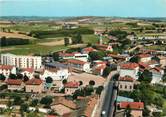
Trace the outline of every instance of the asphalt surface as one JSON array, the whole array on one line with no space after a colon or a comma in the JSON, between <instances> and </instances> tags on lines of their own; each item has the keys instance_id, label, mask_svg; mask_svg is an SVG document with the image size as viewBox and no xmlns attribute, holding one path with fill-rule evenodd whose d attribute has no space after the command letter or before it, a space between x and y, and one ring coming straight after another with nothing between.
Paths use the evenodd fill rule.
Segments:
<instances>
[{"instance_id":1,"label":"asphalt surface","mask_svg":"<svg viewBox=\"0 0 166 117\"><path fill-rule=\"evenodd\" d=\"M115 108L115 107L114 104L115 106L115 101L117 94L117 89L115 88L116 84L116 81L113 80L113 78L111 78L106 88L106 92L102 108L101 113L101 117L113 117L114 112ZM113 77L116 75L111 76Z\"/></svg>"}]
</instances>

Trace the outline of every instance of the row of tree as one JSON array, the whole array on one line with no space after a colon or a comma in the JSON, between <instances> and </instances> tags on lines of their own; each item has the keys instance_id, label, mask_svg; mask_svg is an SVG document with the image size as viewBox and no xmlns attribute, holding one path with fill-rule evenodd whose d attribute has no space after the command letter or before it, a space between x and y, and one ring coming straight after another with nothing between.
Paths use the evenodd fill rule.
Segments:
<instances>
[{"instance_id":1,"label":"row of tree","mask_svg":"<svg viewBox=\"0 0 166 117\"><path fill-rule=\"evenodd\" d=\"M7 38L4 36L5 37L1 37L0 40L0 46L4 46L15 45L22 45L29 44L30 43L29 39L13 38Z\"/></svg>"}]
</instances>

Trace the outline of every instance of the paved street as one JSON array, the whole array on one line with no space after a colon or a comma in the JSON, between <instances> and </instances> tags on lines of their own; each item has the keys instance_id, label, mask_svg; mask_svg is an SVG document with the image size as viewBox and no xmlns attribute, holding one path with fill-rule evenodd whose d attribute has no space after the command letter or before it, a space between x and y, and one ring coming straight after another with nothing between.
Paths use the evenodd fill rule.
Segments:
<instances>
[{"instance_id":1,"label":"paved street","mask_svg":"<svg viewBox=\"0 0 166 117\"><path fill-rule=\"evenodd\" d=\"M112 71L109 75L106 82L105 82L104 86L104 90L103 90L99 100L97 106L95 117L101 117L101 114L102 110L107 110L107 114L113 113L112 112L114 109L110 107L115 107L110 105L114 105L114 101L111 101L112 96L113 97L116 97L116 92L112 92L113 90L114 81L111 79L119 72L115 71Z\"/></svg>"}]
</instances>

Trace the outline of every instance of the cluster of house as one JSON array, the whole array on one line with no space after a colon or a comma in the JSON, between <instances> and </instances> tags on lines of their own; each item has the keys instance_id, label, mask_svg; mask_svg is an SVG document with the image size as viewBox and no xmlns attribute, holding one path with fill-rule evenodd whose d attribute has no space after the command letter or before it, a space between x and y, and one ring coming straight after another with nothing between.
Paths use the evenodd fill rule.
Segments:
<instances>
[{"instance_id":1,"label":"cluster of house","mask_svg":"<svg viewBox=\"0 0 166 117\"><path fill-rule=\"evenodd\" d=\"M140 83L137 81L139 76L139 71L141 74L144 70L148 70L152 73L152 77L151 84L153 84L160 83L164 74L164 70L163 69L166 64L166 59L163 55L162 58L165 58L158 61L153 59L154 55L153 54L146 51L146 52L136 55L134 56L138 56L140 58L140 62L136 63L128 62L123 62L119 64L118 68L119 74L120 72L119 83L119 90L122 91L132 92L134 89L134 85L136 85ZM129 106L131 109L131 114L135 117L142 117L142 112L144 108L144 103L142 102L134 102L133 100L126 97L121 97L120 101L118 103L118 107L121 109L127 109ZM161 56L159 56L160 59Z\"/></svg>"}]
</instances>

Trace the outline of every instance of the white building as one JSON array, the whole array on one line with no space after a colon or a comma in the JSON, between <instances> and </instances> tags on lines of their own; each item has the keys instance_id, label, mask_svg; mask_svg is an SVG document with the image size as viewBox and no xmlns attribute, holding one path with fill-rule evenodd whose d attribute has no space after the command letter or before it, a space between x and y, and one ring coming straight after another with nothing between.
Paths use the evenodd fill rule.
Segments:
<instances>
[{"instance_id":1,"label":"white building","mask_svg":"<svg viewBox=\"0 0 166 117\"><path fill-rule=\"evenodd\" d=\"M152 84L159 83L162 79L164 72L163 70L157 67L153 68L152 69L151 67L150 72L152 72L152 81L151 82Z\"/></svg>"},{"instance_id":2,"label":"white building","mask_svg":"<svg viewBox=\"0 0 166 117\"><path fill-rule=\"evenodd\" d=\"M61 59L77 59L78 60L87 62L89 57L89 55L88 54L76 53L60 53L60 55L59 55Z\"/></svg>"},{"instance_id":3,"label":"white building","mask_svg":"<svg viewBox=\"0 0 166 117\"><path fill-rule=\"evenodd\" d=\"M137 56L140 58L140 62L149 62L151 60L152 56L148 54L141 54Z\"/></svg>"},{"instance_id":4,"label":"white building","mask_svg":"<svg viewBox=\"0 0 166 117\"><path fill-rule=\"evenodd\" d=\"M2 74L7 78L9 78L7 77L11 74L9 73L16 74L16 67L8 65L0 65L0 74Z\"/></svg>"},{"instance_id":5,"label":"white building","mask_svg":"<svg viewBox=\"0 0 166 117\"><path fill-rule=\"evenodd\" d=\"M88 62L86 62L74 59L69 59L67 62L69 66L70 67L77 70L88 72L90 72L90 63Z\"/></svg>"},{"instance_id":6,"label":"white building","mask_svg":"<svg viewBox=\"0 0 166 117\"><path fill-rule=\"evenodd\" d=\"M6 65L12 65L16 67L23 68L32 68L36 69L41 67L42 63L42 60L40 56L27 56L17 55L11 54L7 53L9 54L1 54L1 64Z\"/></svg>"},{"instance_id":7,"label":"white building","mask_svg":"<svg viewBox=\"0 0 166 117\"><path fill-rule=\"evenodd\" d=\"M44 78L50 77L54 80L60 80L67 79L69 75L69 73L68 69L59 69L55 71L45 70L43 74L42 76L41 74L41 79L44 80L46 79Z\"/></svg>"},{"instance_id":8,"label":"white building","mask_svg":"<svg viewBox=\"0 0 166 117\"><path fill-rule=\"evenodd\" d=\"M123 63L125 64L121 64L120 67L120 77L130 76L131 77L135 79L138 79L138 77L139 65L136 63Z\"/></svg>"}]
</instances>

